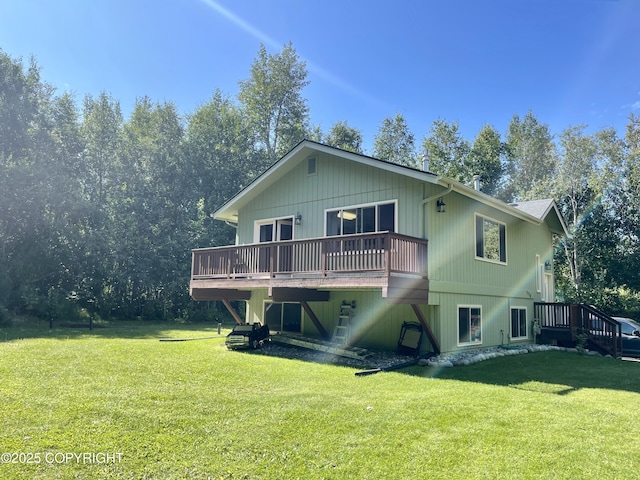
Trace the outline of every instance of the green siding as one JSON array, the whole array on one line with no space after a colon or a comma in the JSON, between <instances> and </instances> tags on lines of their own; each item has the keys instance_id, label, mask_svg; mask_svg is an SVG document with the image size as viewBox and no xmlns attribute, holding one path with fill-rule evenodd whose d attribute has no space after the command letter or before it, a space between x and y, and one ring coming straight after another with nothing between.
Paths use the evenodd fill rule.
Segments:
<instances>
[{"instance_id":1,"label":"green siding","mask_svg":"<svg viewBox=\"0 0 640 480\"><path fill-rule=\"evenodd\" d=\"M553 258L552 235L546 224L536 225L516 218L454 191L445 195L446 213L437 213L435 199L420 209L421 200L445 191L443 187L430 184L421 179L393 173L328 154L316 152L317 173L308 176L306 158L297 159L298 164L239 211L238 244L254 243L254 221L302 215L302 224L294 227L294 239L314 238L324 236L325 210L393 200L397 202L397 224L399 233L428 239L430 292L429 304L421 307L440 343L443 353L459 349L457 334L457 305L481 305L483 313L483 347L509 342L511 306L526 307L529 330L533 312L533 302L542 299L536 280L536 254L542 263ZM327 331L332 334L336 322L340 303L344 300L357 302L356 321L364 327L357 339L357 345L376 348L395 349L403 321L417 321L411 306L389 305L382 299L380 289L332 291L330 302L313 302L309 304ZM475 217L477 213L506 224L507 263L499 264L475 259ZM247 305L247 321L262 321L263 302L268 298L266 290L256 290ZM303 333L312 336L319 335L306 313L303 318ZM420 232L421 215L425 215L424 232Z\"/></svg>"},{"instance_id":2,"label":"green siding","mask_svg":"<svg viewBox=\"0 0 640 480\"><path fill-rule=\"evenodd\" d=\"M302 224L294 228L294 238L299 239L320 237L324 235L325 209L373 203L394 200L398 200L398 232L422 238L419 231L419 204L424 195L425 183L419 180L377 169L329 155L317 155L317 174L308 175L306 161L302 161L289 173L256 198L249 206L239 211L238 243L245 244L254 242L254 221L259 220L293 216L297 213L302 214ZM439 187L428 185L435 192Z\"/></svg>"},{"instance_id":3,"label":"green siding","mask_svg":"<svg viewBox=\"0 0 640 480\"><path fill-rule=\"evenodd\" d=\"M311 308L329 334L332 334L337 323L340 306L343 301L349 302L356 301L356 307L353 323L355 327L352 331L352 343L370 348L389 349L396 349L403 321L418 322L415 314L409 305L391 305L382 299L380 290L332 291L330 300L326 302L308 302ZM262 322L264 300L269 300L266 289L254 291L251 299L247 303L247 322ZM319 338L319 334L311 320L304 313L303 320L303 335ZM423 306L423 310L432 329L438 336L439 328L431 318L433 307ZM426 335L423 340L423 351L431 350Z\"/></svg>"},{"instance_id":4,"label":"green siding","mask_svg":"<svg viewBox=\"0 0 640 480\"><path fill-rule=\"evenodd\" d=\"M552 257L552 235L546 225L535 225L515 218L456 193L452 193L446 197L447 206L446 213L433 213L427 216L427 225L429 241L429 274L431 292L447 292L470 293L541 299L536 284L536 255L540 256L541 262ZM507 260L506 264L490 262L476 258L475 243L475 213L486 216L506 224L506 240ZM437 302L438 297L434 296L431 302ZM435 207L429 209L435 212Z\"/></svg>"}]
</instances>

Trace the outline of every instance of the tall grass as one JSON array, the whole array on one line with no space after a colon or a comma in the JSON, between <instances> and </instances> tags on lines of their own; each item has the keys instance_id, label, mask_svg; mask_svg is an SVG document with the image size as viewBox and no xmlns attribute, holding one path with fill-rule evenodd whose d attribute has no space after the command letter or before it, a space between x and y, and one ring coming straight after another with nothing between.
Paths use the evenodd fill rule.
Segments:
<instances>
[{"instance_id":1,"label":"tall grass","mask_svg":"<svg viewBox=\"0 0 640 480\"><path fill-rule=\"evenodd\" d=\"M0 463L0 479L77 479L338 478L635 478L640 459L640 446L634 413L640 400L640 364L559 352L551 352L501 358L466 367L435 371L427 366L357 378L351 368L225 350L222 337L188 342L158 342L159 337L217 336L214 330L131 324L94 330L0 329L0 443L2 452L40 453L40 464ZM119 460L97 463L65 459L65 454L121 453Z\"/></svg>"}]
</instances>

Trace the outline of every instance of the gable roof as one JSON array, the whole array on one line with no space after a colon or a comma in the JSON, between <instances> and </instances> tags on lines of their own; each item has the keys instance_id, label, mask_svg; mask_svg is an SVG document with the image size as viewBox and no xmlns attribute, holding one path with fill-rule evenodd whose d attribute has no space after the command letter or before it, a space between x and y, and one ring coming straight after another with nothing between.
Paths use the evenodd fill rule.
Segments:
<instances>
[{"instance_id":1,"label":"gable roof","mask_svg":"<svg viewBox=\"0 0 640 480\"><path fill-rule=\"evenodd\" d=\"M325 153L333 155L371 167L406 176L443 187L444 191L455 191L465 196L491 206L512 216L534 224L548 223L553 233L566 234L567 230L555 203L552 199L530 202L519 202L524 208L518 208L516 204L510 205L496 198L474 189L454 180L433 173L344 150L309 140L303 140L223 205L213 214L213 218L236 223L238 219L238 211L284 176L300 163L315 153ZM548 217L550 213L554 213L548 222Z\"/></svg>"},{"instance_id":2,"label":"gable roof","mask_svg":"<svg viewBox=\"0 0 640 480\"><path fill-rule=\"evenodd\" d=\"M560 213L556 203L552 198L545 199L519 202L510 204L511 206L528 214L542 221L547 221L553 233L566 235L568 231L562 216Z\"/></svg>"},{"instance_id":3,"label":"gable roof","mask_svg":"<svg viewBox=\"0 0 640 480\"><path fill-rule=\"evenodd\" d=\"M437 184L439 177L432 173L397 164L333 147L309 140L303 140L294 147L280 159L274 163L248 185L223 205L213 214L214 218L233 222L237 222L238 210L289 172L296 166L315 152L335 155L345 159L387 171L416 178L416 173L423 180L429 183Z\"/></svg>"}]
</instances>

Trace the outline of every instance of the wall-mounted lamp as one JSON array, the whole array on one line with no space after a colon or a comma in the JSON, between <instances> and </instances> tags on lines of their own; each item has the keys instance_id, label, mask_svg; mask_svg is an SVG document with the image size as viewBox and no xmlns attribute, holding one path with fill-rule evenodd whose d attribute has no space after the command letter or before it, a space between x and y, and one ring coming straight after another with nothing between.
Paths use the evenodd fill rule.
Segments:
<instances>
[{"instance_id":1,"label":"wall-mounted lamp","mask_svg":"<svg viewBox=\"0 0 640 480\"><path fill-rule=\"evenodd\" d=\"M302 216L299 212L295 215L294 219L295 221L295 225L301 225L302 221Z\"/></svg>"},{"instance_id":2,"label":"wall-mounted lamp","mask_svg":"<svg viewBox=\"0 0 640 480\"><path fill-rule=\"evenodd\" d=\"M546 271L551 271L552 267L551 265L551 261L550 260L546 260L544 264L544 267Z\"/></svg>"},{"instance_id":3,"label":"wall-mounted lamp","mask_svg":"<svg viewBox=\"0 0 640 480\"><path fill-rule=\"evenodd\" d=\"M443 199L441 198L439 198L436 204L438 213L443 213L447 210L445 210L446 205Z\"/></svg>"}]
</instances>

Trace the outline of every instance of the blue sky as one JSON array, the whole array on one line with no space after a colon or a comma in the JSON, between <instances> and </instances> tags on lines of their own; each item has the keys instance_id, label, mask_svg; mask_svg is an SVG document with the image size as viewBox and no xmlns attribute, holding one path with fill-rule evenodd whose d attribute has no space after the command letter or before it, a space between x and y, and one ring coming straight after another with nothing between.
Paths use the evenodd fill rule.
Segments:
<instances>
[{"instance_id":1,"label":"blue sky","mask_svg":"<svg viewBox=\"0 0 640 480\"><path fill-rule=\"evenodd\" d=\"M313 0L0 0L0 48L12 56L26 59L33 53L42 69L42 77L60 91L72 91L80 105L84 95L106 91L120 102L127 116L136 98L146 95L159 102L173 101L182 114L188 114L210 99L217 87L231 97L238 93L238 82L247 78L261 42L274 54L289 40L308 67L310 85L302 92L308 101L312 123L327 131L335 122L343 120L362 131L367 151L383 119L402 112L419 144L436 118L459 122L463 135L471 141L486 122L504 133L513 114L524 115L530 110L557 135L569 125L586 124L592 130L614 126L622 135L630 112L640 114L640 6L639 0Z\"/></svg>"}]
</instances>

